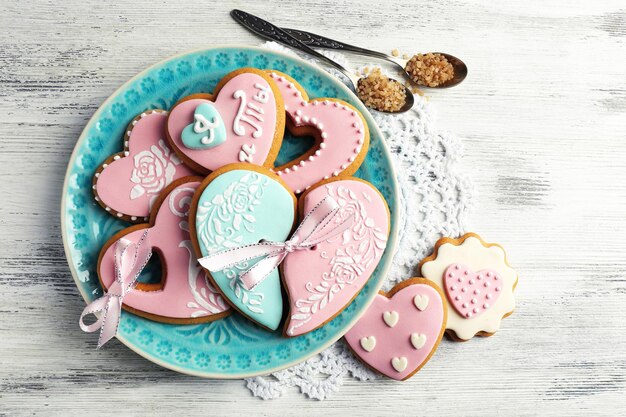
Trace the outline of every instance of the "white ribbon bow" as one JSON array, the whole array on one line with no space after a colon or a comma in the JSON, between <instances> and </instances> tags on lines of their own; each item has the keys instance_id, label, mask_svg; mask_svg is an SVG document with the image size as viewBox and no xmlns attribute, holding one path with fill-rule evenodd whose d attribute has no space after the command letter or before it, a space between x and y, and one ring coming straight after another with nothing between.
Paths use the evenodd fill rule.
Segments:
<instances>
[{"instance_id":1,"label":"white ribbon bow","mask_svg":"<svg viewBox=\"0 0 626 417\"><path fill-rule=\"evenodd\" d=\"M295 251L309 249L342 233L354 224L354 216L343 219L339 216L340 207L333 197L328 196L318 203L305 217L290 239L285 242L264 241L218 252L199 259L199 263L205 268L212 272L216 272L263 256L263 258L239 276L246 289L251 290L263 281L272 271L278 267L289 254Z\"/></svg>"},{"instance_id":2,"label":"white ribbon bow","mask_svg":"<svg viewBox=\"0 0 626 417\"><path fill-rule=\"evenodd\" d=\"M106 294L87 305L80 316L79 323L81 329L86 332L94 332L100 329L100 333L97 348L101 347L117 334L124 297L136 287L138 277L152 255L151 247L148 241L148 231L146 230L139 241L135 243L123 238L116 242L114 258L115 266L115 280L108 289ZM87 315L103 312L97 320L89 325L85 324L84 320Z\"/></svg>"}]
</instances>

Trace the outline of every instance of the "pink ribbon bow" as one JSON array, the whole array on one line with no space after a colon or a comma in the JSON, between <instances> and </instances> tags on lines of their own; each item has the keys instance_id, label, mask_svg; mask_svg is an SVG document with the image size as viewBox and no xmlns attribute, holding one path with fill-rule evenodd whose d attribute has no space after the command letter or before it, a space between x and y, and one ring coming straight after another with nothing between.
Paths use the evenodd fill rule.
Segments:
<instances>
[{"instance_id":1,"label":"pink ribbon bow","mask_svg":"<svg viewBox=\"0 0 626 417\"><path fill-rule=\"evenodd\" d=\"M101 347L116 335L119 324L124 297L135 288L138 278L151 256L151 247L148 241L148 232L146 231L138 242L134 243L129 240L123 238L116 242L114 258L115 266L115 280L110 286L106 294L87 305L80 316L79 324L81 329L86 332L94 332L100 329L100 333L97 348ZM87 315L103 312L97 321L89 325L85 324L84 320Z\"/></svg>"},{"instance_id":2,"label":"pink ribbon bow","mask_svg":"<svg viewBox=\"0 0 626 417\"><path fill-rule=\"evenodd\" d=\"M353 225L355 217L351 216L344 219L339 215L340 205L331 197L324 197L305 217L290 239L285 242L264 241L218 252L199 259L199 263L205 268L212 272L219 271L257 258L264 257L240 276L241 281L246 289L251 290L263 281L273 270L277 268L289 254L295 251L309 249L342 233Z\"/></svg>"}]
</instances>

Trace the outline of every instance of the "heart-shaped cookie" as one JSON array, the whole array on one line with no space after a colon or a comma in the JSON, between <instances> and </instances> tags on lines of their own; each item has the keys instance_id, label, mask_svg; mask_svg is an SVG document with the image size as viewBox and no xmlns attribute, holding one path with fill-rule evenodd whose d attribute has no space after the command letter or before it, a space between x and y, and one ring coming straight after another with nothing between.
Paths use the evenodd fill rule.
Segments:
<instances>
[{"instance_id":1,"label":"heart-shaped cookie","mask_svg":"<svg viewBox=\"0 0 626 417\"><path fill-rule=\"evenodd\" d=\"M412 278L399 284L388 293L380 292L364 314L345 336L345 339L352 350L364 363L387 377L398 380L404 380L410 378L431 358L443 336L447 318L447 309L442 291L430 281L422 278ZM394 326L389 326L386 314L389 310L397 313L398 319Z\"/></svg>"},{"instance_id":2,"label":"heart-shaped cookie","mask_svg":"<svg viewBox=\"0 0 626 417\"><path fill-rule=\"evenodd\" d=\"M223 167L214 172L205 179L194 197L190 217L191 227L194 246L199 257L204 257L229 249L258 242L262 240L284 242L290 235L296 216L296 200L294 195L279 177L267 169L249 164L238 163ZM277 329L281 321L283 309L279 271L275 269L265 277L263 282L248 290L239 277L259 260L251 259L228 268L210 273L211 279L233 307L256 323L270 330Z\"/></svg>"},{"instance_id":3,"label":"heart-shaped cookie","mask_svg":"<svg viewBox=\"0 0 626 417\"><path fill-rule=\"evenodd\" d=\"M389 230L389 210L383 197L371 184L356 178L341 178L325 181L304 193L300 199L300 215L308 213L323 200L330 196L338 203L340 218L354 218L352 226L341 234L321 243L306 251L296 251L288 255L282 264L283 280L288 293L290 310L285 326L285 335L290 336L297 336L311 331L321 326L336 316L348 305L364 286L378 264L386 247Z\"/></svg>"},{"instance_id":4,"label":"heart-shaped cookie","mask_svg":"<svg viewBox=\"0 0 626 417\"><path fill-rule=\"evenodd\" d=\"M501 292L502 286L501 287L502 279L496 271L490 269L486 269L476 272L471 271L468 267L462 264L452 264L444 271L444 283L449 302L455 309L458 313L467 318L471 318L480 315L489 309L497 300Z\"/></svg>"},{"instance_id":5,"label":"heart-shaped cookie","mask_svg":"<svg viewBox=\"0 0 626 417\"><path fill-rule=\"evenodd\" d=\"M106 211L118 218L133 222L147 222L152 205L162 191L176 179L193 174L192 170L183 164L179 157L174 153L166 142L164 132L168 113L161 110L152 110L143 113L132 120L124 136L124 151L110 156L97 170L93 179L93 188L96 200Z\"/></svg>"},{"instance_id":6,"label":"heart-shaped cookie","mask_svg":"<svg viewBox=\"0 0 626 417\"><path fill-rule=\"evenodd\" d=\"M282 98L275 84L266 72L250 68L245 68L230 73L224 77L216 87L214 94L197 94L186 97L177 103L170 111L166 130L169 143L184 162L198 172L206 174L230 163L245 162L261 166L272 167L281 145L284 132L285 115Z\"/></svg>"},{"instance_id":7,"label":"heart-shaped cookie","mask_svg":"<svg viewBox=\"0 0 626 417\"><path fill-rule=\"evenodd\" d=\"M297 195L319 181L333 177L352 175L359 167L366 156L369 144L369 132L366 121L359 111L348 103L338 99L320 98L309 100L307 93L295 80L287 75L274 71L269 71L270 75L277 85L282 95L288 117L288 128L294 135L313 135L316 141L312 148L299 157L275 169L276 173L287 183Z\"/></svg>"},{"instance_id":8,"label":"heart-shaped cookie","mask_svg":"<svg viewBox=\"0 0 626 417\"><path fill-rule=\"evenodd\" d=\"M193 196L202 179L198 177L186 177L173 182L163 193L155 203L149 224L140 224L124 229L107 241L101 251L98 263L98 275L103 286L107 288L115 281L115 243L123 238L138 243L147 228L152 252L160 257L162 268L162 278L160 284L138 284L136 288L125 296L122 307L136 314L153 320L170 323L194 323L211 321L224 317L230 313L228 305L210 283L206 274L197 261L191 242L188 221L188 213Z\"/></svg>"}]
</instances>

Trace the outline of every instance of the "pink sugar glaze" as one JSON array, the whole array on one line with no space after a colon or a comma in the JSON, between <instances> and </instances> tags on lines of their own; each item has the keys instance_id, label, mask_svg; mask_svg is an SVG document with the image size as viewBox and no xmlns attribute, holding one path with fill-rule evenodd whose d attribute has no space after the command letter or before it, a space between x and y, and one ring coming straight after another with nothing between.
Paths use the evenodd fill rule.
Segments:
<instances>
[{"instance_id":1,"label":"pink sugar glaze","mask_svg":"<svg viewBox=\"0 0 626 417\"><path fill-rule=\"evenodd\" d=\"M97 194L102 203L116 212L141 219L149 216L151 204L161 191L173 181L179 178L193 174L192 170L184 165L170 148L166 141L164 132L167 114L163 112L152 112L140 118L130 131L130 137L125 133L125 138L128 142L128 156L123 156L107 165L97 176L96 183ZM142 194L133 198L133 189L139 186L145 190ZM133 182L133 178L141 183Z\"/></svg>"},{"instance_id":2,"label":"pink sugar glaze","mask_svg":"<svg viewBox=\"0 0 626 417\"><path fill-rule=\"evenodd\" d=\"M353 350L366 364L392 379L401 380L409 376L426 361L438 342L444 321L444 305L440 295L434 288L425 284L412 284L402 289L389 298L380 294L375 299L366 312L345 336L346 341ZM428 306L422 311L418 310L414 302L415 295L428 296ZM383 316L387 312L396 312L398 316L398 322L392 327L385 323ZM376 340L374 348L369 352L361 345L361 340L373 336ZM406 369L399 371L393 367L393 358L406 358ZM416 340L423 344L418 350L411 341L411 334L425 335L425 340L420 336L416 336Z\"/></svg>"},{"instance_id":3,"label":"pink sugar glaze","mask_svg":"<svg viewBox=\"0 0 626 417\"><path fill-rule=\"evenodd\" d=\"M499 297L503 283L502 277L494 270L490 269L486 269L476 272L473 271L463 264L452 264L444 271L444 283L447 297L450 303L454 308L463 318L470 319L477 317L492 307Z\"/></svg>"},{"instance_id":4,"label":"pink sugar glaze","mask_svg":"<svg viewBox=\"0 0 626 417\"><path fill-rule=\"evenodd\" d=\"M192 99L179 103L171 110L167 126L170 138L178 152L202 167L207 171L213 171L229 163L246 162L240 159L240 154L243 145L254 145L255 152L252 156L252 163L256 165L264 165L272 148L276 129L277 117L277 105L276 98L267 81L262 77L253 73L244 73L234 77L225 84L219 92L214 104L218 111L226 128L227 137L225 142L215 147L206 149L189 149L182 142L181 133L186 126L194 122L194 112L197 106L210 101L203 99ZM245 123L240 124L246 130L243 136L236 135L233 127L240 104L240 99L232 97L237 90L242 90L245 94L248 102L262 109L262 115L263 121L254 120L262 129L262 135L256 138L252 136L256 129ZM269 88L268 101L264 104L251 99L260 91L253 86L259 84Z\"/></svg>"},{"instance_id":5,"label":"pink sugar glaze","mask_svg":"<svg viewBox=\"0 0 626 417\"><path fill-rule=\"evenodd\" d=\"M330 195L340 204L342 217L354 216L355 222L351 229L338 236L317 245L314 250L292 252L283 263L283 279L288 290L290 310L285 329L288 336L297 336L314 330L343 310L365 285L381 258L385 248L389 232L389 213L385 202L382 197L369 183L352 179L345 179L332 182L315 188L305 195L303 212L307 213L323 199Z\"/></svg>"},{"instance_id":6,"label":"pink sugar glaze","mask_svg":"<svg viewBox=\"0 0 626 417\"><path fill-rule=\"evenodd\" d=\"M284 100L286 112L296 127L310 126L318 130L322 141L314 155L296 164L290 163L285 164L282 169L277 172L296 194L308 189L312 184L340 174L350 166L356 159L368 140L363 122L358 113L350 107L332 100L306 101L300 92L291 81L275 73L271 73L271 77L275 80Z\"/></svg>"},{"instance_id":7,"label":"pink sugar glaze","mask_svg":"<svg viewBox=\"0 0 626 417\"><path fill-rule=\"evenodd\" d=\"M188 229L187 214L194 192L200 183L196 181L181 184L172 190L160 207L153 226L149 228L149 240L153 250L153 256L160 256L162 265L167 271L162 289L153 291L134 290L124 298L124 305L148 314L171 319L196 319L205 318L209 320L211 316L227 311L229 308L217 291L211 286L204 271L199 265L193 250ZM114 243L106 249L99 266L99 275L104 286L108 288L114 280ZM129 233L122 237L137 243L145 231L143 228Z\"/></svg>"}]
</instances>

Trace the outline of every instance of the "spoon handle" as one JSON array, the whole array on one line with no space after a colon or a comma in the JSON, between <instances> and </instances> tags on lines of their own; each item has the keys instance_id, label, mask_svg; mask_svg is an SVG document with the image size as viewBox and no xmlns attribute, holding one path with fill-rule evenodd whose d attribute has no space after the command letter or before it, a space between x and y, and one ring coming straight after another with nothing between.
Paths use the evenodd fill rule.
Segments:
<instances>
[{"instance_id":1,"label":"spoon handle","mask_svg":"<svg viewBox=\"0 0 626 417\"><path fill-rule=\"evenodd\" d=\"M234 8L231 12L231 16L246 28L259 35L268 39L273 40L295 49L299 50L315 57L331 65L343 73L354 85L353 77L355 76L341 65L323 55L296 39L280 28L258 17ZM352 88L356 88L355 84Z\"/></svg>"},{"instance_id":2,"label":"spoon handle","mask_svg":"<svg viewBox=\"0 0 626 417\"><path fill-rule=\"evenodd\" d=\"M313 33L295 29L281 28L287 33L298 40L302 43L312 47L318 47L322 48L347 51L391 61L395 62L392 57L384 53L363 48L341 42L319 35Z\"/></svg>"}]
</instances>

